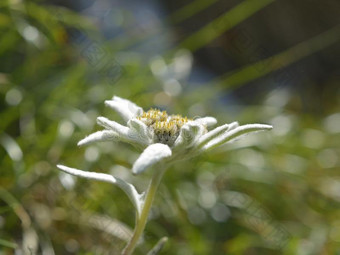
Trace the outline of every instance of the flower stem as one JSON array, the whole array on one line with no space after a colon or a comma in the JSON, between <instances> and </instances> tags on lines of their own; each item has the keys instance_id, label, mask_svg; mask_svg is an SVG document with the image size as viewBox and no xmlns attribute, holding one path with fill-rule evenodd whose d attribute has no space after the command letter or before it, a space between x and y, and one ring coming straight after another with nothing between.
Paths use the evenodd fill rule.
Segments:
<instances>
[{"instance_id":1,"label":"flower stem","mask_svg":"<svg viewBox=\"0 0 340 255\"><path fill-rule=\"evenodd\" d=\"M151 207L159 184L164 172L164 169L160 169L162 170L155 171L150 184L147 191L142 211L139 217L137 216L136 224L132 238L124 249L122 253L122 255L131 255L135 248L144 230Z\"/></svg>"}]
</instances>

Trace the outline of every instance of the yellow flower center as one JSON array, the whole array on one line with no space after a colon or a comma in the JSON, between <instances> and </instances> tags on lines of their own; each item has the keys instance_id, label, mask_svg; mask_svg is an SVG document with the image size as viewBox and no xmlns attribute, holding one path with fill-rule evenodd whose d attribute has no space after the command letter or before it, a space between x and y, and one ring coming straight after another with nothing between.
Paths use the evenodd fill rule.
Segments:
<instances>
[{"instance_id":1,"label":"yellow flower center","mask_svg":"<svg viewBox=\"0 0 340 255\"><path fill-rule=\"evenodd\" d=\"M166 111L161 111L157 109L151 109L143 114L136 118L143 122L149 127L150 127L154 134L154 142L157 142L165 144L172 145L178 136L181 128L184 124L192 120L185 117L180 116L182 115L168 115Z\"/></svg>"}]
</instances>

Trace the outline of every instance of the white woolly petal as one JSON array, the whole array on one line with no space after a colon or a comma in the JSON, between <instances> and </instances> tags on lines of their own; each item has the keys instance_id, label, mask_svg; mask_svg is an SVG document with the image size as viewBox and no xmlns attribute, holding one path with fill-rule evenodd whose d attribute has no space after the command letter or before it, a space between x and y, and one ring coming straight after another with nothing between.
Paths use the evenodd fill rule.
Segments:
<instances>
[{"instance_id":1,"label":"white woolly petal","mask_svg":"<svg viewBox=\"0 0 340 255\"><path fill-rule=\"evenodd\" d=\"M190 147L197 142L197 141L206 131L205 127L201 124L195 121L190 121L182 126L180 133L176 140L174 144L174 148L186 148Z\"/></svg>"},{"instance_id":2,"label":"white woolly petal","mask_svg":"<svg viewBox=\"0 0 340 255\"><path fill-rule=\"evenodd\" d=\"M200 147L204 146L206 144L217 137L223 135L224 133L232 130L239 126L238 122L231 122L233 123L223 125L215 128L202 136L201 136L197 142L197 146Z\"/></svg>"},{"instance_id":3,"label":"white woolly petal","mask_svg":"<svg viewBox=\"0 0 340 255\"><path fill-rule=\"evenodd\" d=\"M126 122L131 119L143 113L143 109L132 102L126 99L121 98L116 96L114 96L112 100L109 100L105 101L105 105L115 110Z\"/></svg>"},{"instance_id":4,"label":"white woolly petal","mask_svg":"<svg viewBox=\"0 0 340 255\"><path fill-rule=\"evenodd\" d=\"M239 127L239 123L237 122L233 122L229 124L229 128L228 131L229 131L236 128L237 127Z\"/></svg>"},{"instance_id":5,"label":"white woolly petal","mask_svg":"<svg viewBox=\"0 0 340 255\"><path fill-rule=\"evenodd\" d=\"M127 136L128 134L129 128L118 123L114 121L112 121L104 117L98 117L97 119L97 123L103 127L107 129L111 130L115 132L119 135L123 136Z\"/></svg>"},{"instance_id":6,"label":"white woolly petal","mask_svg":"<svg viewBox=\"0 0 340 255\"><path fill-rule=\"evenodd\" d=\"M120 140L130 143L135 145L136 143L142 145L148 145L149 143L147 140L134 130L133 130L114 121L112 121L104 117L98 117L97 119L97 123L102 126L110 130L112 130L118 134Z\"/></svg>"},{"instance_id":7,"label":"white woolly petal","mask_svg":"<svg viewBox=\"0 0 340 255\"><path fill-rule=\"evenodd\" d=\"M226 131L230 129L230 125L229 124L225 124L225 125L220 126L214 129L203 135L199 138L197 142L197 146L201 147L213 139L222 134Z\"/></svg>"},{"instance_id":8,"label":"white woolly petal","mask_svg":"<svg viewBox=\"0 0 340 255\"><path fill-rule=\"evenodd\" d=\"M78 146L81 146L96 142L113 141L117 141L119 140L119 136L118 135L115 131L108 130L104 130L102 131L98 131L94 133L91 134L80 141L78 142Z\"/></svg>"},{"instance_id":9,"label":"white woolly petal","mask_svg":"<svg viewBox=\"0 0 340 255\"><path fill-rule=\"evenodd\" d=\"M111 175L102 173L90 172L85 171L61 165L57 165L58 168L63 171L70 174L80 177L111 183L117 186L123 190L129 198L135 207L139 215L140 215L143 202L143 194L138 193L133 185L119 178L116 178Z\"/></svg>"},{"instance_id":10,"label":"white woolly petal","mask_svg":"<svg viewBox=\"0 0 340 255\"><path fill-rule=\"evenodd\" d=\"M194 121L206 126L206 127L210 127L214 126L217 122L217 120L215 118L211 117L205 117L201 118L198 118L194 120Z\"/></svg>"},{"instance_id":11,"label":"white woolly petal","mask_svg":"<svg viewBox=\"0 0 340 255\"><path fill-rule=\"evenodd\" d=\"M150 130L146 124L139 120L135 118L128 121L128 125L130 128L130 130L134 130L137 135L138 133L139 139L139 140L144 141L146 141L143 143L147 144L151 143L152 139L152 135L150 132Z\"/></svg>"},{"instance_id":12,"label":"white woolly petal","mask_svg":"<svg viewBox=\"0 0 340 255\"><path fill-rule=\"evenodd\" d=\"M142 153L138 159L136 161L133 166L132 172L135 174L138 174L144 171L149 167L161 161L166 158L170 157L172 154L172 152L168 145L157 143L155 144L149 145Z\"/></svg>"},{"instance_id":13,"label":"white woolly petal","mask_svg":"<svg viewBox=\"0 0 340 255\"><path fill-rule=\"evenodd\" d=\"M253 132L255 132L272 129L272 126L268 125L260 124L249 124L245 125L239 126L231 130L220 136L219 136L212 140L203 147L204 150L210 149L231 141L244 135Z\"/></svg>"}]
</instances>

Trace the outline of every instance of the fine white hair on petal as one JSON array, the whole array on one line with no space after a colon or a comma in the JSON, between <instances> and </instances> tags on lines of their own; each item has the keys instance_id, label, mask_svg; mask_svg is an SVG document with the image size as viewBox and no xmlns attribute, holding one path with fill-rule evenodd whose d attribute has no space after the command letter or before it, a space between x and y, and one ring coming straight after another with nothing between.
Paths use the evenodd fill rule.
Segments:
<instances>
[{"instance_id":1,"label":"fine white hair on petal","mask_svg":"<svg viewBox=\"0 0 340 255\"><path fill-rule=\"evenodd\" d=\"M239 126L229 131L222 135L217 137L206 144L203 148L203 150L206 150L214 148L223 144L231 141L244 135L252 132L256 132L260 131L269 130L273 128L271 125L259 124L248 124L240 126Z\"/></svg>"},{"instance_id":2,"label":"fine white hair on petal","mask_svg":"<svg viewBox=\"0 0 340 255\"><path fill-rule=\"evenodd\" d=\"M217 127L216 128L201 136L197 142L197 146L200 147L201 147L213 139L220 135L224 133L225 131L230 130L230 125L228 124L227 124Z\"/></svg>"},{"instance_id":3,"label":"fine white hair on petal","mask_svg":"<svg viewBox=\"0 0 340 255\"><path fill-rule=\"evenodd\" d=\"M78 142L77 146L81 146L89 144L96 142L113 141L117 141L119 140L119 136L118 135L115 131L109 130L101 130L103 131L98 131L94 133L91 134Z\"/></svg>"},{"instance_id":4,"label":"fine white hair on petal","mask_svg":"<svg viewBox=\"0 0 340 255\"><path fill-rule=\"evenodd\" d=\"M116 178L111 175L102 173L89 172L82 170L77 169L68 167L63 165L57 165L58 168L63 171L70 174L81 177L89 179L95 179L95 180L107 182L116 184Z\"/></svg>"},{"instance_id":5,"label":"fine white hair on petal","mask_svg":"<svg viewBox=\"0 0 340 255\"><path fill-rule=\"evenodd\" d=\"M147 144L151 143L152 139L152 135L148 126L141 121L135 118L130 120L129 120L127 124L130 129L134 130L137 135L138 133L139 139L139 140L143 141L146 145Z\"/></svg>"},{"instance_id":6,"label":"fine white hair on petal","mask_svg":"<svg viewBox=\"0 0 340 255\"><path fill-rule=\"evenodd\" d=\"M229 131L236 128L237 127L239 127L239 123L237 122L233 122L229 124L229 128L228 131Z\"/></svg>"},{"instance_id":7,"label":"fine white hair on petal","mask_svg":"<svg viewBox=\"0 0 340 255\"><path fill-rule=\"evenodd\" d=\"M173 148L175 149L184 148L188 148L195 144L196 142L206 131L205 127L201 124L195 121L190 121L182 126L180 133L175 142Z\"/></svg>"},{"instance_id":8,"label":"fine white hair on petal","mask_svg":"<svg viewBox=\"0 0 340 255\"><path fill-rule=\"evenodd\" d=\"M134 103L129 100L121 98L117 96L113 96L112 101L119 103L128 107L131 112L136 115L136 114L138 115L142 113L143 111L142 107L141 107Z\"/></svg>"},{"instance_id":9,"label":"fine white hair on petal","mask_svg":"<svg viewBox=\"0 0 340 255\"><path fill-rule=\"evenodd\" d=\"M131 119L142 114L143 113L143 109L132 102L126 99L121 98L116 96L114 96L112 100L107 100L105 101L105 105L111 108L117 112L126 122Z\"/></svg>"},{"instance_id":10,"label":"fine white hair on petal","mask_svg":"<svg viewBox=\"0 0 340 255\"><path fill-rule=\"evenodd\" d=\"M112 121L104 117L98 117L97 119L97 123L103 127L107 129L112 130L118 134L119 135L127 136L129 128L118 123L114 121Z\"/></svg>"},{"instance_id":11,"label":"fine white hair on petal","mask_svg":"<svg viewBox=\"0 0 340 255\"><path fill-rule=\"evenodd\" d=\"M92 179L105 182L111 183L117 186L123 190L129 198L135 207L139 215L140 215L143 201L143 194L139 194L133 185L119 178L116 178L111 175L103 173L89 172L73 168L68 167L63 165L57 165L58 168L63 171L72 175L89 179Z\"/></svg>"},{"instance_id":12,"label":"fine white hair on petal","mask_svg":"<svg viewBox=\"0 0 340 255\"><path fill-rule=\"evenodd\" d=\"M112 121L104 117L98 117L97 119L97 123L107 129L112 130L118 134L119 140L124 141L130 143L134 145L142 145L144 146L149 144L149 140L142 136L134 130L120 124L114 121Z\"/></svg>"},{"instance_id":13,"label":"fine white hair on petal","mask_svg":"<svg viewBox=\"0 0 340 255\"><path fill-rule=\"evenodd\" d=\"M212 117L201 117L203 118L198 118L194 120L194 121L199 123L208 127L214 126L217 122L218 121L214 118Z\"/></svg>"},{"instance_id":14,"label":"fine white hair on petal","mask_svg":"<svg viewBox=\"0 0 340 255\"><path fill-rule=\"evenodd\" d=\"M155 144L149 145L142 153L139 157L135 162L133 166L132 171L134 174L138 174L144 171L149 167L161 161L166 158L170 157L172 154L172 152L168 145L157 143Z\"/></svg>"},{"instance_id":15,"label":"fine white hair on petal","mask_svg":"<svg viewBox=\"0 0 340 255\"><path fill-rule=\"evenodd\" d=\"M223 136L226 132L229 132L239 126L239 123L237 122L231 122L233 123L223 125L215 128L202 136L200 138L197 143L197 147L201 148L202 147L206 144L219 136Z\"/></svg>"}]
</instances>

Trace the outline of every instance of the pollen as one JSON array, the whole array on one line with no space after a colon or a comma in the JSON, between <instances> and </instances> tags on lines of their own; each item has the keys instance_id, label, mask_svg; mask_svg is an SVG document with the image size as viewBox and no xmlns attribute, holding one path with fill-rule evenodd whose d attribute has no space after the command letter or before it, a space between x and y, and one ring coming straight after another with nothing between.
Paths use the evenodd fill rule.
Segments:
<instances>
[{"instance_id":1,"label":"pollen","mask_svg":"<svg viewBox=\"0 0 340 255\"><path fill-rule=\"evenodd\" d=\"M172 145L179 135L181 127L187 122L193 120L187 118L180 115L168 115L166 111L161 111L157 109L150 109L150 110L141 114L137 119L138 119L145 123L153 134L154 142L157 142L165 144Z\"/></svg>"}]
</instances>

